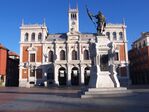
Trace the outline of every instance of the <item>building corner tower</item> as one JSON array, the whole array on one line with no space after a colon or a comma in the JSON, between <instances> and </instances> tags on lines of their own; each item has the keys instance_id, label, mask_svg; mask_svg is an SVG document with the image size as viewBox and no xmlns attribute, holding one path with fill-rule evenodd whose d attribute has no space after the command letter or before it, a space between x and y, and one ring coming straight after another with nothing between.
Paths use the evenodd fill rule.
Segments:
<instances>
[{"instance_id":1,"label":"building corner tower","mask_svg":"<svg viewBox=\"0 0 149 112\"><path fill-rule=\"evenodd\" d=\"M79 14L78 5L76 2L76 7L75 8L71 8L70 3L69 1L68 15L68 23L69 27L68 25L69 31L70 32L75 33L79 32Z\"/></svg>"}]
</instances>

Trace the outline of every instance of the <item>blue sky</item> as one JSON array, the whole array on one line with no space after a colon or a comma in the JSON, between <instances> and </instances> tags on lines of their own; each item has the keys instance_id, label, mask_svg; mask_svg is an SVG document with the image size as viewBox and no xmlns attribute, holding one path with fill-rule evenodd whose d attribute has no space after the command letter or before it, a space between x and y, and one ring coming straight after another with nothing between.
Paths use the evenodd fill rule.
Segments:
<instances>
[{"instance_id":1,"label":"blue sky","mask_svg":"<svg viewBox=\"0 0 149 112\"><path fill-rule=\"evenodd\" d=\"M19 53L20 30L19 27L20 27L22 18L24 19L25 23L29 24L30 23L37 23L41 24L42 23L44 18L46 19L46 23L48 27L49 31L49 33L56 33L67 32L68 30L68 20L67 16L68 6L68 0L0 0L0 43L1 43L6 47L11 50L16 52ZM126 23L127 27L127 30L128 46L130 50L131 46L131 45L133 41L139 37L141 32L144 32L149 31L149 0L78 0L79 4L80 24L80 32L96 32L96 30L91 22L88 17L85 9L85 5L87 4L92 13L96 14L99 10L103 12L106 17L108 23L122 23L122 19L125 18ZM74 7L76 2L76 0L70 0L71 2L72 7Z\"/></svg>"}]
</instances>

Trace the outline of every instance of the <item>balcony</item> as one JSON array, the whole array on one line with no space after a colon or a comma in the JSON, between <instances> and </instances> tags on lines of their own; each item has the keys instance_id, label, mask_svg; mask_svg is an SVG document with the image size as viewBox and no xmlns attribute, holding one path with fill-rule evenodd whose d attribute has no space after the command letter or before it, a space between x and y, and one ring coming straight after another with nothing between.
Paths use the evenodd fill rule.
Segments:
<instances>
[{"instance_id":1,"label":"balcony","mask_svg":"<svg viewBox=\"0 0 149 112\"><path fill-rule=\"evenodd\" d=\"M55 64L66 64L67 62L67 60L57 60L56 59Z\"/></svg>"}]
</instances>

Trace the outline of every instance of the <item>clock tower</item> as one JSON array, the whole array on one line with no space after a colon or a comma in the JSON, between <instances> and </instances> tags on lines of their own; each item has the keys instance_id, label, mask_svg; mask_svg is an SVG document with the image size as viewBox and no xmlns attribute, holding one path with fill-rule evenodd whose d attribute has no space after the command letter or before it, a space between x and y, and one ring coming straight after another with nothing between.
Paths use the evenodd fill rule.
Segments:
<instances>
[{"instance_id":1,"label":"clock tower","mask_svg":"<svg viewBox=\"0 0 149 112\"><path fill-rule=\"evenodd\" d=\"M76 8L71 8L69 3L68 17L69 31L71 33L75 33L79 32L79 17L78 4L76 4Z\"/></svg>"}]
</instances>

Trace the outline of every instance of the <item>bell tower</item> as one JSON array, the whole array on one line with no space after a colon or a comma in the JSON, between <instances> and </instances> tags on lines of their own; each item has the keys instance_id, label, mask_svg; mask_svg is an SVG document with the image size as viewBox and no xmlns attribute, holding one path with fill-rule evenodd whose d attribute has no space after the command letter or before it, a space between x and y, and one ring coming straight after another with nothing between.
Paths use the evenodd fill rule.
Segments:
<instances>
[{"instance_id":1,"label":"bell tower","mask_svg":"<svg viewBox=\"0 0 149 112\"><path fill-rule=\"evenodd\" d=\"M70 0L69 0L69 4L68 15L68 20L69 28L69 32L74 33L75 33L79 32L79 17L78 4L77 0L76 0L76 4L75 8L71 8L70 4Z\"/></svg>"}]
</instances>

